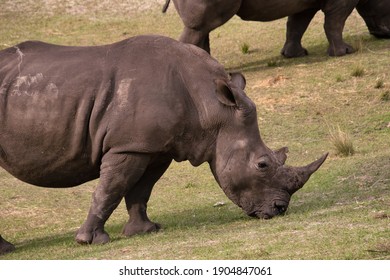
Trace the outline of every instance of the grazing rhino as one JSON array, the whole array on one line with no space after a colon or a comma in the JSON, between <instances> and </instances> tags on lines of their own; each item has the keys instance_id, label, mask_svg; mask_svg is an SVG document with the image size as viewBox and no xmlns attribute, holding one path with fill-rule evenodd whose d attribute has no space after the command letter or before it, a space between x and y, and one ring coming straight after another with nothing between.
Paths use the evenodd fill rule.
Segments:
<instances>
[{"instance_id":1,"label":"grazing rhino","mask_svg":"<svg viewBox=\"0 0 390 280\"><path fill-rule=\"evenodd\" d=\"M81 243L109 243L109 237L103 225L124 197L129 216L123 232L126 236L159 230L160 225L150 221L147 215L147 203L154 185L173 160L180 162L187 160L195 167L207 161L215 178L227 196L250 216L267 219L286 211L292 194L297 191L322 164L327 155L304 167L285 167L287 147L273 152L263 143L259 132L255 104L244 94L245 78L239 73L228 75L220 64L199 48L160 36L139 36L109 45L88 47L69 47L29 41L1 51L0 56L0 166L22 181L39 186L55 188L72 187L100 177L87 218L76 234L76 242ZM15 247L0 237L0 252L10 251Z\"/></svg>"},{"instance_id":2,"label":"grazing rhino","mask_svg":"<svg viewBox=\"0 0 390 280\"><path fill-rule=\"evenodd\" d=\"M302 37L314 15L320 10L324 11L325 17L324 29L329 43L328 54L332 56L340 56L354 52L353 47L343 41L342 34L346 20L355 7L363 18L368 26L370 33L378 37L390 37L390 1L386 0L294 0L287 1L283 0L190 0L172 0L185 26L180 38L182 42L194 44L210 52L209 37L210 32L225 23L236 14L243 20L254 21L271 21L288 16L286 41L281 52L285 57L298 57L308 55L307 50L300 45ZM164 13L167 9L171 0L167 0L163 8Z\"/></svg>"}]
</instances>

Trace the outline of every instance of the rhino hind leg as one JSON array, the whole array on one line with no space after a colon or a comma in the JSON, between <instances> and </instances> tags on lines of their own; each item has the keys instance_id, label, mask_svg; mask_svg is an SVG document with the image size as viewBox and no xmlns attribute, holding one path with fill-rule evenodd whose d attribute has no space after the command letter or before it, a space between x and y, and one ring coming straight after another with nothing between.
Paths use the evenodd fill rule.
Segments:
<instances>
[{"instance_id":1,"label":"rhino hind leg","mask_svg":"<svg viewBox=\"0 0 390 280\"><path fill-rule=\"evenodd\" d=\"M332 13L324 11L325 15L325 22L324 27L327 38L329 43L328 54L331 56L342 56L348 54L354 53L355 49L350 45L344 42L342 34L344 29L345 23L348 17L352 12L354 7L350 7L349 9L342 10L336 13Z\"/></svg>"},{"instance_id":2,"label":"rhino hind leg","mask_svg":"<svg viewBox=\"0 0 390 280\"><path fill-rule=\"evenodd\" d=\"M301 42L303 36L308 26L316 13L317 13L318 9L310 9L304 11L300 13L295 14L288 17L287 26L286 37L286 41L280 53L287 58L300 57L308 55L308 51L302 47Z\"/></svg>"},{"instance_id":3,"label":"rhino hind leg","mask_svg":"<svg viewBox=\"0 0 390 280\"><path fill-rule=\"evenodd\" d=\"M328 55L331 56L343 56L347 54L351 54L355 52L356 50L350 45L344 42L340 44L337 45L332 42L331 42L328 49Z\"/></svg>"},{"instance_id":4,"label":"rhino hind leg","mask_svg":"<svg viewBox=\"0 0 390 280\"><path fill-rule=\"evenodd\" d=\"M201 48L209 53L210 53L210 49L209 32L207 32L203 30L197 30L186 27L184 27L183 31L179 39L179 41L183 42L184 43L192 44Z\"/></svg>"},{"instance_id":5,"label":"rhino hind leg","mask_svg":"<svg viewBox=\"0 0 390 280\"><path fill-rule=\"evenodd\" d=\"M142 177L132 189L126 194L125 199L126 205L129 215L129 219L123 229L123 235L128 236L132 236L137 234L141 234L155 232L161 228L160 224L150 221L147 214L147 202L148 202L154 185L167 169L171 163L171 159L167 160L160 160L150 165L147 169Z\"/></svg>"},{"instance_id":6,"label":"rhino hind leg","mask_svg":"<svg viewBox=\"0 0 390 280\"><path fill-rule=\"evenodd\" d=\"M124 227L122 233L123 235L128 237L133 236L139 234L150 233L159 231L161 229L161 225L157 223L150 221L147 215L146 210L146 204L133 204L129 210L131 217Z\"/></svg>"},{"instance_id":7,"label":"rhino hind leg","mask_svg":"<svg viewBox=\"0 0 390 280\"><path fill-rule=\"evenodd\" d=\"M142 176L150 160L150 156L139 154L117 154L113 155L105 155L102 161L100 177L100 182L93 195L92 203L86 220L77 232L75 239L80 244L104 244L110 242L110 237L104 229L105 222L117 207L126 193L135 186L137 182Z\"/></svg>"}]
</instances>

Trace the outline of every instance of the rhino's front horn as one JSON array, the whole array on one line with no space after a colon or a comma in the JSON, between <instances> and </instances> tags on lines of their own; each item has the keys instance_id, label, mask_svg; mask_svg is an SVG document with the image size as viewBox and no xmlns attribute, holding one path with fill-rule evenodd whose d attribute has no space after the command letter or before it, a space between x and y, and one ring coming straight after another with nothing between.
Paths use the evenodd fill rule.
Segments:
<instances>
[{"instance_id":1,"label":"rhino's front horn","mask_svg":"<svg viewBox=\"0 0 390 280\"><path fill-rule=\"evenodd\" d=\"M322 157L306 166L302 167L292 167L296 176L295 185L294 183L291 187L290 185L289 188L291 194L303 187L303 186L308 180L313 173L318 170L323 163L326 159L328 155L328 153L327 153L322 156Z\"/></svg>"}]
</instances>

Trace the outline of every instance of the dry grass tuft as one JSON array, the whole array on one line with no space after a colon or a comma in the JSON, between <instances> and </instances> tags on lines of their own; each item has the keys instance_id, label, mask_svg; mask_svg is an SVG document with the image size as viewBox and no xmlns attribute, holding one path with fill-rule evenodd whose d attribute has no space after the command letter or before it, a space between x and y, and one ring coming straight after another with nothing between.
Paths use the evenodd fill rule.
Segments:
<instances>
[{"instance_id":1,"label":"dry grass tuft","mask_svg":"<svg viewBox=\"0 0 390 280\"><path fill-rule=\"evenodd\" d=\"M338 125L336 130L335 128L329 130L330 135L330 139L332 143L336 150L336 154L340 156L345 156L345 157L354 155L355 154L355 150L353 146L353 142L350 135L346 132L342 131L340 127Z\"/></svg>"},{"instance_id":2,"label":"dry grass tuft","mask_svg":"<svg viewBox=\"0 0 390 280\"><path fill-rule=\"evenodd\" d=\"M364 68L362 66L358 65L352 70L351 76L352 75L354 77L360 77L364 76L365 72Z\"/></svg>"}]
</instances>

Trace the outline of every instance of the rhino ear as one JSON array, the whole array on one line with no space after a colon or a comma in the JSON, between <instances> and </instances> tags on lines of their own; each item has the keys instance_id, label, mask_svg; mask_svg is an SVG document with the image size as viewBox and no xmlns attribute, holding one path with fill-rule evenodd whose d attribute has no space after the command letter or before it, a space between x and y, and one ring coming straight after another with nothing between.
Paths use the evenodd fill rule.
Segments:
<instances>
[{"instance_id":1,"label":"rhino ear","mask_svg":"<svg viewBox=\"0 0 390 280\"><path fill-rule=\"evenodd\" d=\"M236 72L234 73L230 73L230 78L233 84L237 86L239 88L243 90L245 89L246 84L246 80L244 76L240 72Z\"/></svg>"},{"instance_id":2,"label":"rhino ear","mask_svg":"<svg viewBox=\"0 0 390 280\"><path fill-rule=\"evenodd\" d=\"M215 81L216 85L216 93L218 100L222 103L227 106L235 106L237 105L236 102L234 95L231 89L226 83L225 81L218 79Z\"/></svg>"},{"instance_id":3,"label":"rhino ear","mask_svg":"<svg viewBox=\"0 0 390 280\"><path fill-rule=\"evenodd\" d=\"M288 147L284 147L279 149L275 151L274 152L274 153L279 162L283 165L285 164L287 158L287 154L289 150L288 151Z\"/></svg>"}]
</instances>

